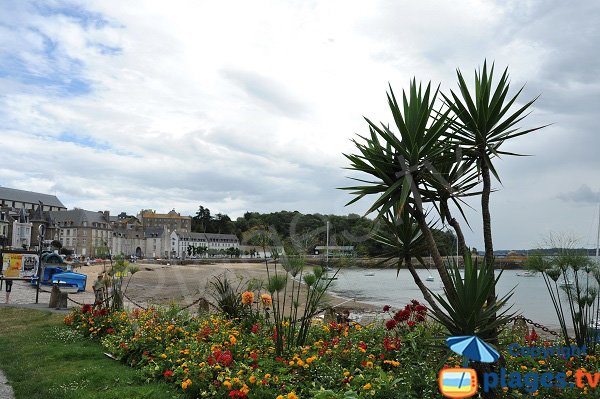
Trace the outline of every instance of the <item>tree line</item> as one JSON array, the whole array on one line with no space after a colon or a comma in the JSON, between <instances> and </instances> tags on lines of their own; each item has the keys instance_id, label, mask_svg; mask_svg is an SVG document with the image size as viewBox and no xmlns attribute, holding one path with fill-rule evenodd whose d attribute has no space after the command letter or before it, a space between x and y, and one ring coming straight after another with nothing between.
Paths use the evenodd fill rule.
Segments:
<instances>
[{"instance_id":1,"label":"tree line","mask_svg":"<svg viewBox=\"0 0 600 399\"><path fill-rule=\"evenodd\" d=\"M269 213L247 212L233 221L227 214L218 213L213 215L208 208L201 205L192 220L191 231L202 233L235 234L242 244L247 243L249 236L254 229L268 228L274 231L287 253L312 254L316 246L326 245L327 239L327 233L326 222L330 223L329 240L330 246L353 246L357 255L362 256L380 256L389 251L380 240L376 239L377 234L392 235L389 227L372 219L352 213L345 215L304 214L297 211L281 211ZM443 257L456 254L456 236L449 230L433 229L433 234ZM428 250L424 248L420 256L429 256Z\"/></svg>"}]
</instances>

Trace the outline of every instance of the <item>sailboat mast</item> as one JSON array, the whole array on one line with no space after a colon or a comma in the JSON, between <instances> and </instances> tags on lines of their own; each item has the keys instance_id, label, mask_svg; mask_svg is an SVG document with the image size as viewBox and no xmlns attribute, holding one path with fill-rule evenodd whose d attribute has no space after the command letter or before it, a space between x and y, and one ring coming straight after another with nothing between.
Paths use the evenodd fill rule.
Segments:
<instances>
[{"instance_id":1,"label":"sailboat mast","mask_svg":"<svg viewBox=\"0 0 600 399\"><path fill-rule=\"evenodd\" d=\"M600 204L599 202L598 211L598 229L597 236L596 251L595 255L597 259L598 258L600 249Z\"/></svg>"},{"instance_id":2,"label":"sailboat mast","mask_svg":"<svg viewBox=\"0 0 600 399\"><path fill-rule=\"evenodd\" d=\"M326 241L326 265L328 268L329 264L329 221L327 221L326 226L327 226Z\"/></svg>"}]
</instances>

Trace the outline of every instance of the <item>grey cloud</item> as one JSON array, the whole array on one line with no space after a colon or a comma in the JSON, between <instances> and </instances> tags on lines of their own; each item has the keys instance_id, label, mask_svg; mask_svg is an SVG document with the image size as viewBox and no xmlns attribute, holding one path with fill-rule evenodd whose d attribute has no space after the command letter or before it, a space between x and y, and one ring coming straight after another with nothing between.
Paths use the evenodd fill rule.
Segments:
<instances>
[{"instance_id":1,"label":"grey cloud","mask_svg":"<svg viewBox=\"0 0 600 399\"><path fill-rule=\"evenodd\" d=\"M222 76L241 88L247 94L255 99L268 108L291 118L302 118L308 114L308 107L288 93L286 91L285 85L254 72L231 68L221 70Z\"/></svg>"},{"instance_id":2,"label":"grey cloud","mask_svg":"<svg viewBox=\"0 0 600 399\"><path fill-rule=\"evenodd\" d=\"M600 191L594 191L587 185L583 183L577 190L570 192L562 193L558 194L558 198L566 201L578 203L595 204L600 201Z\"/></svg>"}]
</instances>

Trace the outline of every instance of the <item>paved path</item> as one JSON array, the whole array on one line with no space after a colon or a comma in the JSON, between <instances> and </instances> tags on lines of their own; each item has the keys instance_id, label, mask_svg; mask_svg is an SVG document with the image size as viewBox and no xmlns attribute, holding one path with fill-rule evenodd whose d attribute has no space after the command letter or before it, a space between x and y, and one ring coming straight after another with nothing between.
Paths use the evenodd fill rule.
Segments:
<instances>
[{"instance_id":1,"label":"paved path","mask_svg":"<svg viewBox=\"0 0 600 399\"><path fill-rule=\"evenodd\" d=\"M3 372L0 369L0 399L13 399L15 398L14 393L12 388L8 383L6 378Z\"/></svg>"}]
</instances>

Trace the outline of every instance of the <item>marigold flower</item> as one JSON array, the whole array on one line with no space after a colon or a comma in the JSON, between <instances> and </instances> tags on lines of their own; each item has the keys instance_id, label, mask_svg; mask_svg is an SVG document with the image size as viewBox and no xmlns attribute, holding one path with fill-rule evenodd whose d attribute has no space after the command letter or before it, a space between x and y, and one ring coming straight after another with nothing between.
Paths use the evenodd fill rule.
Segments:
<instances>
[{"instance_id":1,"label":"marigold flower","mask_svg":"<svg viewBox=\"0 0 600 399\"><path fill-rule=\"evenodd\" d=\"M249 378L249 382L253 384L256 382L257 378L254 376L250 376Z\"/></svg>"},{"instance_id":2,"label":"marigold flower","mask_svg":"<svg viewBox=\"0 0 600 399\"><path fill-rule=\"evenodd\" d=\"M365 390L370 390L372 387L373 386L369 383L368 383L364 385L363 388Z\"/></svg>"},{"instance_id":3,"label":"marigold flower","mask_svg":"<svg viewBox=\"0 0 600 399\"><path fill-rule=\"evenodd\" d=\"M249 291L247 291L242 294L242 304L247 305L252 304L254 300L254 293Z\"/></svg>"},{"instance_id":4,"label":"marigold flower","mask_svg":"<svg viewBox=\"0 0 600 399\"><path fill-rule=\"evenodd\" d=\"M289 394L288 392L287 399L298 399L298 396L294 393L296 392L290 392Z\"/></svg>"},{"instance_id":5,"label":"marigold flower","mask_svg":"<svg viewBox=\"0 0 600 399\"><path fill-rule=\"evenodd\" d=\"M271 295L267 294L263 294L259 297L261 298L261 302L264 307L270 307L272 304L272 299Z\"/></svg>"}]
</instances>

